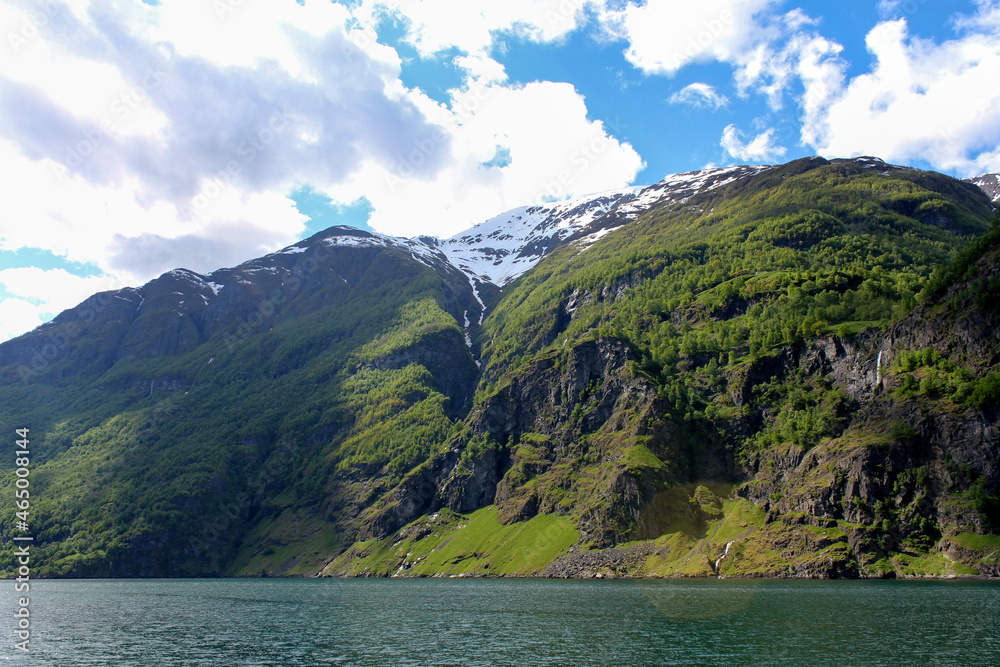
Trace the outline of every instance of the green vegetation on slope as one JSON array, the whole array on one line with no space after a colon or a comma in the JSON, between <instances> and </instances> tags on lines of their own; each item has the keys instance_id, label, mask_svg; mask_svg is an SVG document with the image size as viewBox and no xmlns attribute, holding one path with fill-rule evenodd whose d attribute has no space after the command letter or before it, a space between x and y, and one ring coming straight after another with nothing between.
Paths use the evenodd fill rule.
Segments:
<instances>
[{"instance_id":1,"label":"green vegetation on slope","mask_svg":"<svg viewBox=\"0 0 1000 667\"><path fill-rule=\"evenodd\" d=\"M510 287L480 336L489 342L487 380L493 380L499 370L519 365L534 350L591 335L615 336L636 345L646 371L664 374L664 385L679 384L671 379L686 361L713 358L726 366L823 333L887 324L908 313L934 268L943 264L970 238L985 231L991 211L985 198L959 191L943 176L910 170L894 170L886 175L849 164L812 167L809 159L788 164L749 181L694 196L690 200L649 212L623 233L608 235L583 252L571 245L560 249ZM574 291L579 305L570 319L559 313ZM686 405L698 402L690 396L690 381L674 390Z\"/></svg>"},{"instance_id":2,"label":"green vegetation on slope","mask_svg":"<svg viewBox=\"0 0 1000 667\"><path fill-rule=\"evenodd\" d=\"M962 567L995 565L991 532L1000 524L996 479L966 460L908 458L937 421L995 410L1000 393L996 361L914 344L878 373L888 389L865 404L819 360L811 371L802 358L822 340L839 349L866 342L920 305L953 322L963 311L996 312L997 278L976 268L1000 232L985 233L992 210L985 198L951 178L918 170L801 160L649 212L586 249L567 243L503 291L476 338L484 363L480 386L457 317L476 302L465 280L391 249L339 249L323 270L292 277L280 256L271 267L238 268L213 317L170 298L174 275L157 287L163 295L141 312L135 292L98 299L100 315L76 330L70 313L38 335L57 341L56 353L25 371L15 363L0 368L0 429L32 428L32 524L39 575L312 574L343 551L327 572L380 575L537 574L558 558L634 538L652 553L633 574L710 575L728 543L721 575L962 573ZM362 521L406 504L431 511L388 538L353 544ZM0 510L0 539L9 546L14 508ZM736 496L706 483L749 479ZM866 476L869 502L860 497L858 475ZM14 494L9 474L0 481L0 493ZM11 546L0 548L0 560L13 564Z\"/></svg>"},{"instance_id":3,"label":"green vegetation on slope","mask_svg":"<svg viewBox=\"0 0 1000 667\"><path fill-rule=\"evenodd\" d=\"M988 229L993 210L981 193L940 175L901 168L872 169L855 163L800 160L749 179L652 210L620 232L609 234L585 250L572 244L560 248L510 286L479 334L486 365L476 405L489 412L499 396L547 366L579 374L572 352L588 341L623 341L631 350L630 374L655 386L660 417L647 416L633 427L623 400L607 419L624 437L587 429L587 412L607 414L608 405L589 400L603 388L562 399L575 407L559 428L537 434L552 439L544 454L513 437L507 442L512 466L499 487L513 489L507 504L536 500L537 512L557 511L585 524L603 516L614 540L671 527L635 515L656 491L709 474L722 481L735 471L695 460L709 450L721 459L723 445L743 475L761 475L762 503L780 513L812 504L827 517L855 515L858 490L833 471L813 471L800 485L784 488L768 470L787 472L811 449L824 445L813 460L870 448L908 447L916 432L892 412L910 413L905 401L933 399L930 411L985 410L997 405L996 370L955 359L912 368L910 381L899 368L877 368L873 353L869 379L856 368L831 373L832 355L852 356L844 346L864 345L956 280L975 278L974 264L993 244L994 232L960 252ZM969 508L948 515L949 528L975 520L990 530L997 480L974 475L920 506L868 508L863 521L875 531L858 546L921 558L943 532L928 508L957 494L969 496ZM873 412L863 412L858 386L872 387L884 374L907 384L895 394L901 406L882 396ZM900 478L905 459L898 458L864 474L880 475L874 495ZM833 570L863 572L875 566L867 562L851 563L846 542L837 542ZM969 300L987 308L994 278L987 276ZM532 516L516 506L501 507L501 516ZM658 431L657 448L644 457L645 439ZM771 526L765 543L775 543L783 529ZM844 372L858 374L849 394ZM770 573L783 557L780 552L765 569ZM553 503L553 486L567 503ZM798 547L813 550L815 541L804 540ZM902 353L904 365L920 350Z\"/></svg>"},{"instance_id":4,"label":"green vegetation on slope","mask_svg":"<svg viewBox=\"0 0 1000 667\"><path fill-rule=\"evenodd\" d=\"M443 510L406 526L396 537L357 543L325 569L326 574L357 576L524 576L537 574L556 557L572 546L580 536L568 519L554 515L539 515L528 521L506 526L499 523L496 507L487 506L466 516Z\"/></svg>"},{"instance_id":5,"label":"green vegetation on slope","mask_svg":"<svg viewBox=\"0 0 1000 667\"><path fill-rule=\"evenodd\" d=\"M384 251L355 269L368 277L351 289L338 279L317 290L299 289L270 312L269 320L243 339L224 332L169 356L123 358L97 377L62 379L77 356L86 358L94 341L81 335L73 339L73 356L57 361L32 383L3 386L3 429L28 426L33 434L31 530L36 539L33 571L40 575L113 575L167 576L231 573L318 571L371 494L391 488L403 473L447 438L454 427L437 380L418 360L398 368L376 368L377 357L450 334L447 344L461 343L462 335L454 318L441 308L445 287L441 276L409 259ZM0 535L9 537L14 518L10 505L0 513ZM13 494L11 476L5 475L0 486ZM288 554L291 547L308 551L305 557Z\"/></svg>"},{"instance_id":6,"label":"green vegetation on slope","mask_svg":"<svg viewBox=\"0 0 1000 667\"><path fill-rule=\"evenodd\" d=\"M598 335L627 341L638 360L633 371L654 380L676 417L712 422L731 416L732 403L721 395L736 377L749 375L760 362L791 346L831 333L848 339L862 330L883 327L909 313L936 267L944 265L974 236L986 231L991 210L986 199L937 174L905 169L877 171L850 163L832 164L806 159L777 168L763 175L649 212L622 233L608 235L583 252L573 245L561 248L510 287L480 333L488 363L483 380L487 388L544 349L563 349ZM813 442L836 433L846 405L835 389L813 383L796 390L758 387L753 402L782 410L779 423L751 442ZM571 300L576 305L571 314L565 309Z\"/></svg>"}]
</instances>

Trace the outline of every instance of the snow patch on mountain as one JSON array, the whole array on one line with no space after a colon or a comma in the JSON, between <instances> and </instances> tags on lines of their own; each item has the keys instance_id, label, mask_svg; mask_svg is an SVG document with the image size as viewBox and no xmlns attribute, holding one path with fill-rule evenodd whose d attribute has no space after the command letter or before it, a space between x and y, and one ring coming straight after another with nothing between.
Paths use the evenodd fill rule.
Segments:
<instances>
[{"instance_id":1,"label":"snow patch on mountain","mask_svg":"<svg viewBox=\"0 0 1000 667\"><path fill-rule=\"evenodd\" d=\"M984 191L994 203L1000 203L1000 174L992 173L990 174L985 174L975 178L969 179L969 181Z\"/></svg>"},{"instance_id":2,"label":"snow patch on mountain","mask_svg":"<svg viewBox=\"0 0 1000 667\"><path fill-rule=\"evenodd\" d=\"M651 207L674 201L686 202L693 195L726 185L769 168L765 166L740 166L736 167L707 169L670 176L653 186L634 187L588 195L554 203L516 208L489 219L436 245L454 265L474 281L487 282L503 287L530 269L559 244L573 237L585 249L609 232L634 220Z\"/></svg>"},{"instance_id":3,"label":"snow patch on mountain","mask_svg":"<svg viewBox=\"0 0 1000 667\"><path fill-rule=\"evenodd\" d=\"M671 202L686 202L690 197L756 174L768 168L764 165L708 169L670 176L652 186L624 188L540 205L519 207L493 217L448 239L420 236L409 238L394 237L344 226L336 226L265 256L229 269L220 269L206 276L184 269L176 269L165 275L177 280L190 283L206 302L219 294L227 284L249 283L253 274L287 272L286 261L302 262L311 248L366 248L397 249L434 270L460 271L468 278L479 307L479 317L466 317L464 329L469 340L474 327L482 324L486 307L479 290L487 283L502 288L537 264L546 255L567 240L583 252L607 234L635 220L652 207Z\"/></svg>"},{"instance_id":4,"label":"snow patch on mountain","mask_svg":"<svg viewBox=\"0 0 1000 667\"><path fill-rule=\"evenodd\" d=\"M334 226L322 232L324 236L318 241L329 247L386 248L395 248L404 252L420 263L435 269L450 265L446 257L420 237L410 239L359 230L348 226ZM317 236L281 249L267 257L294 255L306 252L311 244L317 241Z\"/></svg>"},{"instance_id":5,"label":"snow patch on mountain","mask_svg":"<svg viewBox=\"0 0 1000 667\"><path fill-rule=\"evenodd\" d=\"M582 228L605 215L624 199L633 199L641 188L628 188L542 205L518 207L487 220L438 244L438 248L447 256L450 262L472 279L502 287L531 268L561 242Z\"/></svg>"}]
</instances>

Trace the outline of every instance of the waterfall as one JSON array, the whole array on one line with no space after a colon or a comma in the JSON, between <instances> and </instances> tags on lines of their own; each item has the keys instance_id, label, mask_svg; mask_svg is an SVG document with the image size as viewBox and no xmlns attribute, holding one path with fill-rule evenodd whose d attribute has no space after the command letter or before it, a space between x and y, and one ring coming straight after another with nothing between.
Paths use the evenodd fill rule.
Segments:
<instances>
[{"instance_id":1,"label":"waterfall","mask_svg":"<svg viewBox=\"0 0 1000 667\"><path fill-rule=\"evenodd\" d=\"M724 553L715 561L714 570L718 575L719 566L722 560L725 559L731 546L735 541L735 540L727 542L725 546Z\"/></svg>"},{"instance_id":2,"label":"waterfall","mask_svg":"<svg viewBox=\"0 0 1000 667\"><path fill-rule=\"evenodd\" d=\"M876 382L876 388L881 382L881 361L883 353L880 349L877 359Z\"/></svg>"}]
</instances>

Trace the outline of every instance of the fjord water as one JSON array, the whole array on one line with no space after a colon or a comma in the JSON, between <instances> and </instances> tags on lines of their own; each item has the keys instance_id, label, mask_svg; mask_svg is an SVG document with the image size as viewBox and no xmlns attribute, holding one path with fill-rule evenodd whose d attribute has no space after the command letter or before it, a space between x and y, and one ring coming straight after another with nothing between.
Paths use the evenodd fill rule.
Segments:
<instances>
[{"instance_id":1,"label":"fjord water","mask_svg":"<svg viewBox=\"0 0 1000 667\"><path fill-rule=\"evenodd\" d=\"M314 665L406 666L411 665L850 665L1000 665L1000 582L977 581L617 580L613 581L421 579L413 580L351 580L205 579L201 580L95 580L31 582L31 654L13 649L14 582L2 582L3 643L0 659L9 664L100 667Z\"/></svg>"}]
</instances>

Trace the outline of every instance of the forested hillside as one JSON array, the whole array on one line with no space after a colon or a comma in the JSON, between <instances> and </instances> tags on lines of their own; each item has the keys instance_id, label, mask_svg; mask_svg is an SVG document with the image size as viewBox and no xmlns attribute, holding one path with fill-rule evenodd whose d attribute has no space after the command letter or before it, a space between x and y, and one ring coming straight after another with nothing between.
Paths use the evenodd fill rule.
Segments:
<instances>
[{"instance_id":1,"label":"forested hillside","mask_svg":"<svg viewBox=\"0 0 1000 667\"><path fill-rule=\"evenodd\" d=\"M40 573L79 576L165 576L265 574L620 576L624 575L881 576L1000 574L1000 336L1000 236L990 200L975 186L945 176L866 159L828 161L815 158L744 172L720 185L652 202L625 221L613 207L558 243L533 268L500 289L469 279L431 245L336 228L275 254L206 276L176 270L140 288L95 296L34 332L0 346L2 427L32 429L32 521ZM14 509L9 507L2 529L9 538Z\"/></svg>"}]
</instances>

